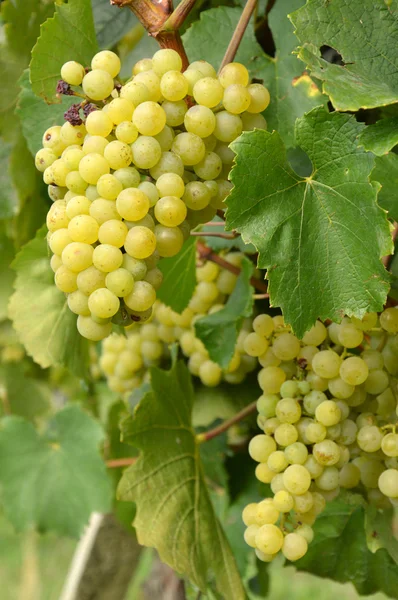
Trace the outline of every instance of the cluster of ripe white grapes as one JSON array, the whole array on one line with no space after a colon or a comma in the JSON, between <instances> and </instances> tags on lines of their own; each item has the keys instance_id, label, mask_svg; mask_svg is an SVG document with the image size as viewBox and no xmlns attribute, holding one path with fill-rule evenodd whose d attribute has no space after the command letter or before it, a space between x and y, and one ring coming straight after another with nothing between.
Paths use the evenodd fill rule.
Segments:
<instances>
[{"instance_id":1,"label":"cluster of ripe white grapes","mask_svg":"<svg viewBox=\"0 0 398 600\"><path fill-rule=\"evenodd\" d=\"M110 51L101 51L93 57L90 70L73 61L63 64L59 86L62 93L73 94L84 99L65 113L66 122L61 126L50 127L43 135L43 148L36 153L36 166L41 171L53 203L47 215L48 243L53 254L51 261L57 287L66 294L70 310L78 315L77 326L82 336L94 341L102 340L111 333L112 321L121 324L145 321L151 313L163 275L156 265L160 258L176 256L194 226L213 218L232 186L228 179L234 155L228 145L245 130L267 127L262 113L270 101L268 90L258 83L250 84L248 70L240 63L230 63L217 75L213 67L205 61L193 62L183 74L179 53L171 49L161 49L150 58L135 63L132 78L123 85L114 82L121 68L119 56Z\"/></svg>"},{"instance_id":2,"label":"cluster of ripe white grapes","mask_svg":"<svg viewBox=\"0 0 398 600\"><path fill-rule=\"evenodd\" d=\"M247 505L243 512L246 542L254 548L259 559L268 563L281 551L288 560L295 561L304 556L313 537L312 525L327 501L336 497L342 488L355 490L363 494L367 501L381 508L398 504L398 434L395 429L397 420L398 330L398 308L388 308L379 316L375 313L367 313L363 320L344 318L341 324L332 323L327 326L319 322L299 340L285 326L282 318L261 314L254 319L252 332L247 335L243 346L250 356L257 357L262 368L257 374L262 393L258 400L258 425L263 432L250 440L249 453L258 464L255 473L259 481L270 485L274 497Z\"/></svg>"},{"instance_id":3,"label":"cluster of ripe white grapes","mask_svg":"<svg viewBox=\"0 0 398 600\"><path fill-rule=\"evenodd\" d=\"M147 368L170 359L169 345L179 343L191 373L200 379L203 384L210 387L216 386L223 380L233 384L241 383L248 373L256 369L257 359L247 354L244 349L243 343L251 328L252 320L246 318L236 345L234 354L227 369L223 370L219 365L211 360L205 347L195 332L195 323L198 319L221 310L235 287L237 276L209 261L205 261L196 268L197 285L187 308L180 315L159 301L155 302L153 314L149 322L134 325L126 330L126 336L114 333L103 341L99 365L106 377L110 388L117 393L128 393L140 386L147 376ZM223 255L225 260L236 267L240 267L244 255L240 252L230 252Z\"/></svg>"}]
</instances>

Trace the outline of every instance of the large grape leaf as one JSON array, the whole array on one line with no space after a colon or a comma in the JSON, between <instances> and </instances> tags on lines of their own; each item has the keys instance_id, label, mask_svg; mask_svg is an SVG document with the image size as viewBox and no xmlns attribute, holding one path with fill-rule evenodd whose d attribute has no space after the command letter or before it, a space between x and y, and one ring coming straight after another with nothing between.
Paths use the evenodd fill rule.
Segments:
<instances>
[{"instance_id":1,"label":"large grape leaf","mask_svg":"<svg viewBox=\"0 0 398 600\"><path fill-rule=\"evenodd\" d=\"M21 124L23 134L27 142L28 148L33 155L42 147L42 137L46 129L54 125L62 125L64 121L63 117L64 113L76 99L72 96L62 96L61 102L49 105L44 100L33 93L29 78L29 71L27 68L24 72L19 82L21 89L18 98L16 113L19 117Z\"/></svg>"},{"instance_id":2,"label":"large grape leaf","mask_svg":"<svg viewBox=\"0 0 398 600\"><path fill-rule=\"evenodd\" d=\"M93 10L94 22L97 40L100 48L111 48L138 23L137 19L132 11L126 9L122 10L117 6L112 5L108 0L94 0L93 5Z\"/></svg>"},{"instance_id":3,"label":"large grape leaf","mask_svg":"<svg viewBox=\"0 0 398 600\"><path fill-rule=\"evenodd\" d=\"M0 378L5 396L5 404L3 401L2 412L20 416L32 421L36 419L49 411L51 406L51 394L50 389L46 382L38 380L28 374L22 363L9 363L0 366Z\"/></svg>"},{"instance_id":4,"label":"large grape leaf","mask_svg":"<svg viewBox=\"0 0 398 600\"><path fill-rule=\"evenodd\" d=\"M18 211L19 206L18 194L17 194L12 181L10 173L10 162L12 150L12 145L3 143L0 146L0 219L12 218Z\"/></svg>"},{"instance_id":5,"label":"large grape leaf","mask_svg":"<svg viewBox=\"0 0 398 600\"><path fill-rule=\"evenodd\" d=\"M10 300L9 313L20 339L27 351L37 363L44 368L59 364L63 365L78 376L85 376L87 372L88 358L88 343L79 334L76 327L76 316L69 310L65 295L56 288L54 282L54 275L50 266L46 240L46 227L42 227L34 238L23 247L12 264L17 274L15 282L15 291Z\"/></svg>"},{"instance_id":6,"label":"large grape leaf","mask_svg":"<svg viewBox=\"0 0 398 600\"><path fill-rule=\"evenodd\" d=\"M157 294L160 300L175 311L181 313L188 305L194 291L196 284L196 272L195 268L196 260L196 245L194 237L190 237L185 241L181 250L176 256L169 258L163 258L158 265L164 276L163 282Z\"/></svg>"},{"instance_id":7,"label":"large grape leaf","mask_svg":"<svg viewBox=\"0 0 398 600\"><path fill-rule=\"evenodd\" d=\"M193 401L193 390L189 373L183 362L176 362L168 373L156 368L151 369L152 391L145 396L135 410L134 416L125 422L124 439L141 449L141 455L137 462L125 471L119 486L119 495L123 500L136 502L137 512L134 524L140 544L157 548L161 559L178 572L189 578L205 592L211 579L225 598L244 599L245 595L233 555L220 524L215 515L205 483L194 431L191 424L191 416Z\"/></svg>"},{"instance_id":8,"label":"large grape leaf","mask_svg":"<svg viewBox=\"0 0 398 600\"><path fill-rule=\"evenodd\" d=\"M323 91L329 95L334 107L338 110L356 111L361 108L371 108L398 102L398 53L397 0L386 2L382 0L307 0L307 4L289 16L295 27L295 33L301 44L299 56L311 70L313 75L323 81ZM321 58L320 49L327 44L341 54L343 64L332 64Z\"/></svg>"},{"instance_id":9,"label":"large grape leaf","mask_svg":"<svg viewBox=\"0 0 398 600\"><path fill-rule=\"evenodd\" d=\"M43 97L47 102L55 101L56 83L60 78L60 70L65 61L74 60L79 62L85 66L89 66L92 57L98 48L95 34L91 2L84 0L60 0L56 4L55 14L41 26L40 35L32 51L32 57L30 65L30 75L33 93Z\"/></svg>"},{"instance_id":10,"label":"large grape leaf","mask_svg":"<svg viewBox=\"0 0 398 600\"><path fill-rule=\"evenodd\" d=\"M360 136L360 143L364 146L365 150L372 152L378 156L382 156L389 152L398 142L398 117L392 117L377 121L376 123L365 128Z\"/></svg>"},{"instance_id":11,"label":"large grape leaf","mask_svg":"<svg viewBox=\"0 0 398 600\"><path fill-rule=\"evenodd\" d=\"M256 40L253 24L249 24L239 48L236 59L248 67L252 77L264 80L264 84L270 89L271 102L264 114L270 130L276 129L281 135L288 147L294 146L294 124L296 119L316 106L326 102L326 96L323 96L315 84L303 69L303 65L292 53L297 45L297 40L293 33L293 28L287 17L288 13L295 10L302 5L302 0L278 0L269 14L269 23L276 47L275 58L266 55ZM242 12L239 8L219 7L201 13L200 20L192 25L182 37L190 60L206 59L217 68L220 64L232 34ZM213 42L217 38L217 45Z\"/></svg>"},{"instance_id":12,"label":"large grape leaf","mask_svg":"<svg viewBox=\"0 0 398 600\"><path fill-rule=\"evenodd\" d=\"M41 436L32 424L20 417L5 417L0 423L0 485L2 502L7 516L18 530L27 530L34 526L41 530L54 530L63 535L80 536L93 511L106 512L110 510L112 490L105 465L99 453L98 448L104 437L103 431L99 424L90 417L77 406L68 406L54 416L49 422L47 428Z\"/></svg>"},{"instance_id":13,"label":"large grape leaf","mask_svg":"<svg viewBox=\"0 0 398 600\"><path fill-rule=\"evenodd\" d=\"M12 261L14 257L14 250L12 242L5 232L2 227L0 230L0 279L1 283L0 290L0 321L6 319L7 315L7 307L9 298L13 290L13 283L15 274L10 267Z\"/></svg>"},{"instance_id":14,"label":"large grape leaf","mask_svg":"<svg viewBox=\"0 0 398 600\"><path fill-rule=\"evenodd\" d=\"M398 598L398 567L384 547L372 553L367 546L365 528L365 512L363 507L355 504L347 504L339 500L329 503L313 525L315 536L306 555L294 564L298 569L308 571L322 577L326 577L341 582L352 582L360 594L370 594L381 591L393 598Z\"/></svg>"},{"instance_id":15,"label":"large grape leaf","mask_svg":"<svg viewBox=\"0 0 398 600\"><path fill-rule=\"evenodd\" d=\"M238 335L245 317L249 317L252 313L253 303L253 289L250 283L250 279L253 272L253 264L245 257L242 262L242 268L234 289L232 293L229 297L224 307L220 310L195 321L195 331L197 336L204 344L209 354L210 359L218 364L223 368L227 368L233 356Z\"/></svg>"},{"instance_id":16,"label":"large grape leaf","mask_svg":"<svg viewBox=\"0 0 398 600\"><path fill-rule=\"evenodd\" d=\"M286 150L278 132L257 131L245 133L231 145L237 154L231 177L235 187L227 199L227 229L238 229L245 241L252 242L259 251L259 267L268 269L269 291L272 305L281 307L287 321L300 337L311 327L317 318L340 320L344 314L362 316L365 312L381 310L387 297L389 277L379 258L391 252L392 242L386 215L376 204L377 184L371 184L368 179L374 163L374 157L358 146L358 136L363 127L353 117L335 112L330 113L320 106L298 120L296 126L296 138L299 145L308 155L313 165L313 174L307 178L302 178L292 171L286 159Z\"/></svg>"},{"instance_id":17,"label":"large grape leaf","mask_svg":"<svg viewBox=\"0 0 398 600\"><path fill-rule=\"evenodd\" d=\"M388 211L389 217L390 217L398 222L398 155L391 152L386 155L376 158L374 168L371 174L371 179L380 183L382 185L378 195L378 201L381 206Z\"/></svg>"}]
</instances>

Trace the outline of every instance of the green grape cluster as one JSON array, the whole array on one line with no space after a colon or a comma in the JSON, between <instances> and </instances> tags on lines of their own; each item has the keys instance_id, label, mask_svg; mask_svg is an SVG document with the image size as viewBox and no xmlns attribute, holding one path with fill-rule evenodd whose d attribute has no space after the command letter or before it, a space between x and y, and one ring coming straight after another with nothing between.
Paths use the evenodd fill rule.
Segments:
<instances>
[{"instance_id":1,"label":"green grape cluster","mask_svg":"<svg viewBox=\"0 0 398 600\"><path fill-rule=\"evenodd\" d=\"M145 323L133 325L127 329L127 337L113 333L103 341L100 367L107 378L109 387L117 393L129 393L145 380L148 367L169 359L169 345L178 342L184 355L187 359L190 372L201 380L204 385L211 387L216 386L223 380L233 384L241 383L249 372L257 368L257 359L250 356L244 351L243 341L251 329L251 319L246 319L236 345L234 354L227 369L223 370L218 364L210 360L208 352L200 339L196 336L194 325L196 320L222 309L228 297L234 289L238 277L209 261L205 261L196 268L197 285L187 308L180 315L161 302L156 301L151 319ZM241 265L243 254L239 252L230 252L224 256L227 261L237 267Z\"/></svg>"},{"instance_id":2,"label":"green grape cluster","mask_svg":"<svg viewBox=\"0 0 398 600\"><path fill-rule=\"evenodd\" d=\"M36 153L36 166L41 171L53 203L47 215L48 243L53 254L51 261L57 287L66 294L70 310L78 315L77 326L82 336L94 341L102 340L110 334L113 322L124 325L149 318L163 276L157 266L159 258L176 256L193 227L212 218L223 203L232 186L228 178L234 155L228 145L244 131L267 126L261 113L270 102L268 90L258 83L250 84L248 70L240 63L230 63L223 68L218 77L213 67L205 61L195 61L183 74L180 55L172 49L161 49L150 59L143 59L134 66L132 78L123 85L114 84L121 67L119 56L110 51L101 51L93 57L90 70L73 61L66 62L61 69L60 93L83 95L86 99L67 111L64 125L51 127L43 135L43 148ZM71 86L80 87L76 93Z\"/></svg>"},{"instance_id":3,"label":"green grape cluster","mask_svg":"<svg viewBox=\"0 0 398 600\"><path fill-rule=\"evenodd\" d=\"M270 485L274 497L247 505L243 512L246 542L254 548L259 559L269 563L280 551L291 562L304 556L313 537L312 526L327 501L336 497L342 489L353 489L364 496L365 500L379 508L398 505L398 434L396 430L397 415L398 337L398 308L388 308L379 316L375 313L367 313L362 320L344 318L341 324L332 323L326 326L320 320L306 333L301 341L293 335L281 316L259 315L253 320L253 330L245 335L243 346L248 356L257 357L261 368L258 373L258 380L262 393L257 402L259 428L264 432L250 439L249 455L258 463L255 473L259 481Z\"/></svg>"}]
</instances>

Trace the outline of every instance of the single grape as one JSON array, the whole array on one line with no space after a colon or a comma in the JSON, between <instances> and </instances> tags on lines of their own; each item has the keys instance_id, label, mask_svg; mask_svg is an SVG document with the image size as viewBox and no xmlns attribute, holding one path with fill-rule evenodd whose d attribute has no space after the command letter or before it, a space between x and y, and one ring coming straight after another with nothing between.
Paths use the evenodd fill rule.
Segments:
<instances>
[{"instance_id":1,"label":"single grape","mask_svg":"<svg viewBox=\"0 0 398 600\"><path fill-rule=\"evenodd\" d=\"M108 72L112 78L118 75L121 67L121 63L119 57L113 52L108 50L104 50L95 54L91 62L91 69L95 70L99 69Z\"/></svg>"},{"instance_id":2,"label":"single grape","mask_svg":"<svg viewBox=\"0 0 398 600\"><path fill-rule=\"evenodd\" d=\"M254 83L255 84L251 84L246 88L250 96L250 104L246 110L250 113L260 113L265 110L268 106L270 102L270 95L268 90L263 85Z\"/></svg>"},{"instance_id":3,"label":"single grape","mask_svg":"<svg viewBox=\"0 0 398 600\"><path fill-rule=\"evenodd\" d=\"M298 560L303 557L306 553L308 549L308 544L306 539L302 536L297 533L288 533L284 538L282 549L282 552L285 558L293 562Z\"/></svg>"},{"instance_id":4,"label":"single grape","mask_svg":"<svg viewBox=\"0 0 398 600\"><path fill-rule=\"evenodd\" d=\"M205 77L198 80L193 87L193 96L197 104L210 108L214 107L222 101L224 89L218 80L212 77Z\"/></svg>"},{"instance_id":5,"label":"single grape","mask_svg":"<svg viewBox=\"0 0 398 600\"><path fill-rule=\"evenodd\" d=\"M356 386L361 384L365 382L369 374L369 370L367 365L364 360L357 356L353 356L345 359L341 364L339 372L342 379L348 384Z\"/></svg>"},{"instance_id":6,"label":"single grape","mask_svg":"<svg viewBox=\"0 0 398 600\"><path fill-rule=\"evenodd\" d=\"M110 272L117 269L121 266L123 259L123 255L119 248L109 244L101 244L96 247L93 252L92 259L94 265L97 269L106 273Z\"/></svg>"},{"instance_id":7,"label":"single grape","mask_svg":"<svg viewBox=\"0 0 398 600\"><path fill-rule=\"evenodd\" d=\"M100 69L95 69L84 76L82 83L83 91L90 99L98 101L99 100L103 100L111 94L114 88L113 78L107 71Z\"/></svg>"},{"instance_id":8,"label":"single grape","mask_svg":"<svg viewBox=\"0 0 398 600\"><path fill-rule=\"evenodd\" d=\"M70 85L77 86L81 85L83 78L85 74L85 70L83 66L79 63L75 61L69 61L64 63L61 69L60 75L63 80Z\"/></svg>"},{"instance_id":9,"label":"single grape","mask_svg":"<svg viewBox=\"0 0 398 600\"><path fill-rule=\"evenodd\" d=\"M112 322L101 324L96 323L91 317L87 316L79 315L77 319L77 328L80 334L84 337L92 341L99 341L107 337L111 333L112 327Z\"/></svg>"},{"instance_id":10,"label":"single grape","mask_svg":"<svg viewBox=\"0 0 398 600\"><path fill-rule=\"evenodd\" d=\"M342 363L340 356L332 350L323 350L316 354L313 359L312 363L312 367L316 375L326 379L332 379L338 376L341 363Z\"/></svg>"},{"instance_id":11,"label":"single grape","mask_svg":"<svg viewBox=\"0 0 398 600\"><path fill-rule=\"evenodd\" d=\"M120 303L117 296L107 288L100 288L92 292L88 299L88 306L92 315L93 316L101 318L109 318L116 314L119 308Z\"/></svg>"},{"instance_id":12,"label":"single grape","mask_svg":"<svg viewBox=\"0 0 398 600\"><path fill-rule=\"evenodd\" d=\"M258 549L266 554L276 554L282 547L284 539L283 533L276 525L272 524L265 524L259 528L255 535L255 544Z\"/></svg>"},{"instance_id":13,"label":"single grape","mask_svg":"<svg viewBox=\"0 0 398 600\"><path fill-rule=\"evenodd\" d=\"M156 299L156 292L152 286L148 282L142 281L136 281L133 288L132 292L124 298L125 305L132 310L142 312L148 310L154 303Z\"/></svg>"},{"instance_id":14,"label":"single grape","mask_svg":"<svg viewBox=\"0 0 398 600\"><path fill-rule=\"evenodd\" d=\"M378 486L381 492L386 496L390 498L398 498L398 469L388 469L381 473L378 480Z\"/></svg>"},{"instance_id":15,"label":"single grape","mask_svg":"<svg viewBox=\"0 0 398 600\"><path fill-rule=\"evenodd\" d=\"M156 51L152 58L152 67L155 72L159 77L163 75L170 70L181 71L182 67L182 60L179 54L175 50L171 49L163 49Z\"/></svg>"},{"instance_id":16,"label":"single grape","mask_svg":"<svg viewBox=\"0 0 398 600\"><path fill-rule=\"evenodd\" d=\"M219 75L219 80L224 89L233 84L239 84L243 86L247 86L249 82L249 74L245 66L239 63L233 62L224 66Z\"/></svg>"}]
</instances>

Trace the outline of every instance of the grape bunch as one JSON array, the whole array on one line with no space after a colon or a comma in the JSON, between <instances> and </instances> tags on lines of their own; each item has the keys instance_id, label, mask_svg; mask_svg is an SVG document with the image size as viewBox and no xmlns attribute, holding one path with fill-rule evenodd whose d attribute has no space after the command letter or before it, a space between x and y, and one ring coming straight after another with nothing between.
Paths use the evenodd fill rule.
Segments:
<instances>
[{"instance_id":1,"label":"grape bunch","mask_svg":"<svg viewBox=\"0 0 398 600\"><path fill-rule=\"evenodd\" d=\"M398 308L388 308L379 315L370 312L361 320L344 318L341 324L332 323L326 326L320 320L306 333L301 341L293 335L281 316L259 315L253 320L253 331L244 335L243 348L249 356L256 357L262 369L257 374L262 393L257 402L259 428L264 432L250 439L249 454L258 463L255 473L258 480L270 485L274 497L247 505L243 512L243 520L246 526L245 539L262 561L269 562L280 552L291 562L304 556L313 537L312 526L327 501L336 497L342 489L353 489L364 496L365 500L379 508L398 505L398 435L396 431L397 417L398 334Z\"/></svg>"},{"instance_id":2,"label":"grape bunch","mask_svg":"<svg viewBox=\"0 0 398 600\"><path fill-rule=\"evenodd\" d=\"M72 60L62 66L58 92L85 98L80 104L73 104L65 114L65 124L48 128L43 137L43 148L37 152L35 162L49 188L49 196L54 201L47 215L48 243L53 254L51 261L57 287L66 294L69 309L77 315L77 327L81 335L93 341L104 339L111 333L112 322L123 325L148 320L156 298L156 291L162 283L162 275L157 265L160 258L176 256L194 226L213 218L232 186L228 179L234 155L228 145L245 130L267 127L262 113L270 101L268 90L258 83L250 84L248 70L240 63L230 63L223 68L218 77L213 67L205 61L195 61L183 74L180 55L172 49L161 49L150 59L142 59L134 65L132 78L123 85L114 82L121 69L119 57L111 51L101 51L93 57L90 70Z\"/></svg>"},{"instance_id":3,"label":"grape bunch","mask_svg":"<svg viewBox=\"0 0 398 600\"><path fill-rule=\"evenodd\" d=\"M184 355L187 359L190 372L199 378L204 385L211 387L217 386L223 380L233 384L241 383L249 372L257 368L257 359L250 356L244 351L243 341L251 329L251 318L245 321L236 345L234 354L229 366L224 372L217 363L210 360L208 352L200 339L196 337L194 325L196 320L222 309L227 299L234 289L238 277L209 261L204 261L196 267L197 285L187 308L180 315L159 301L155 302L152 318L148 322L135 325L127 329L127 337L113 333L103 341L100 367L107 378L110 389L118 393L129 393L145 380L148 367L169 359L169 345L178 342ZM230 264L240 268L243 256L242 252L228 252L224 257Z\"/></svg>"}]
</instances>

